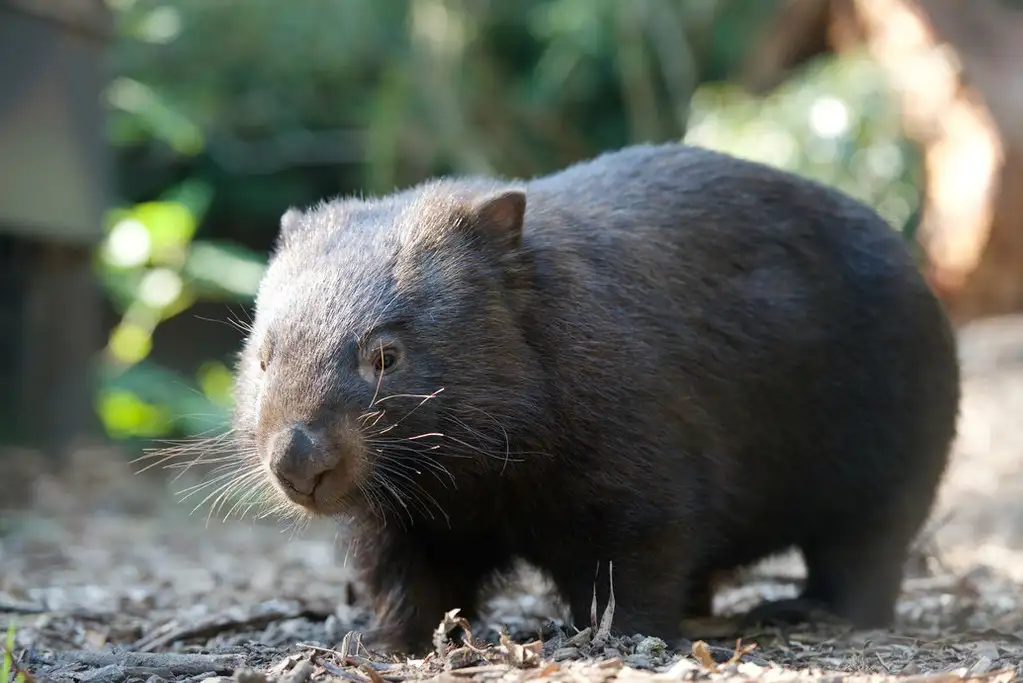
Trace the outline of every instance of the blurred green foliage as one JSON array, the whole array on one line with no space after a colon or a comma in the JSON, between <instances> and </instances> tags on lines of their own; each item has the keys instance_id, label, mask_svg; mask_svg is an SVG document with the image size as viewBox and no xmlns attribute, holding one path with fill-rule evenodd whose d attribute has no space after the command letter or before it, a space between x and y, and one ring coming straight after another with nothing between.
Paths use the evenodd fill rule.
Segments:
<instances>
[{"instance_id":1,"label":"blurred green foliage","mask_svg":"<svg viewBox=\"0 0 1023 683\"><path fill-rule=\"evenodd\" d=\"M331 193L381 193L444 172L477 172L529 177L634 141L682 139L788 168L837 186L873 204L897 229L910 229L917 205L919 161L903 137L880 71L864 55L820 58L765 98L751 97L733 83L779 0L519 0L326 0L287 3L271 0L108 0L118 19L118 37L112 51L109 136L125 169L123 204L110 212L107 236L96 265L122 320L110 336L98 409L110 434L120 438L195 433L224 420L230 407L230 366L213 358L193 377L180 377L148 360L155 327L200 301L251 304L266 256L225 237L227 220L211 217L210 206L261 233L251 241L267 246L286 206L312 203Z\"/></svg>"}]
</instances>

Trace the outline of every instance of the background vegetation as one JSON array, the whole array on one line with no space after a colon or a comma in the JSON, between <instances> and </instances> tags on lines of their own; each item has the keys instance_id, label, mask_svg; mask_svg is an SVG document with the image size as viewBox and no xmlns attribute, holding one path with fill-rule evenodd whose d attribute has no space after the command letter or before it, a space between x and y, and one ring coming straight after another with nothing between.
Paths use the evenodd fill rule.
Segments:
<instances>
[{"instance_id":1,"label":"background vegetation","mask_svg":"<svg viewBox=\"0 0 1023 683\"><path fill-rule=\"evenodd\" d=\"M682 139L785 167L839 187L873 204L897 231L913 232L921 187L919 153L902 135L898 113L877 64L856 50L816 58L764 97L749 94L737 83L764 24L777 10L780 0L516 0L320 0L314 3L273 0L108 0L116 11L118 34L111 56L109 139L118 151L120 197L107 218L107 237L95 263L118 318L106 349L97 406L109 435L121 439L162 437L204 431L222 424L230 406L231 362L240 335L224 322L245 320L282 211L336 194L385 192L439 173L480 172L522 177L540 174L634 141ZM197 327L222 329L226 336L183 352ZM163 340L160 331L175 324L179 331Z\"/></svg>"}]
</instances>

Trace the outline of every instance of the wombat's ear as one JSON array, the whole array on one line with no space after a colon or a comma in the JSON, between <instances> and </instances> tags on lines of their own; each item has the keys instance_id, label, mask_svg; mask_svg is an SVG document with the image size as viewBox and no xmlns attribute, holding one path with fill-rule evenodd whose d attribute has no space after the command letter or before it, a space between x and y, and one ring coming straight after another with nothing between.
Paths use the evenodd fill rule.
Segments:
<instances>
[{"instance_id":1,"label":"wombat's ear","mask_svg":"<svg viewBox=\"0 0 1023 683\"><path fill-rule=\"evenodd\" d=\"M281 251L287 247L296 233L301 229L304 222L305 214L300 210L291 206L282 215L279 222L279 230L275 242L274 251Z\"/></svg>"},{"instance_id":2,"label":"wombat's ear","mask_svg":"<svg viewBox=\"0 0 1023 683\"><path fill-rule=\"evenodd\" d=\"M474 203L472 210L472 229L501 245L507 248L517 248L520 242L526 205L526 192L520 189L512 189L485 196Z\"/></svg>"},{"instance_id":3,"label":"wombat's ear","mask_svg":"<svg viewBox=\"0 0 1023 683\"><path fill-rule=\"evenodd\" d=\"M287 239L298 229L302 221L304 215L302 211L293 207L289 207L282 215L279 222L279 236L282 240Z\"/></svg>"}]
</instances>

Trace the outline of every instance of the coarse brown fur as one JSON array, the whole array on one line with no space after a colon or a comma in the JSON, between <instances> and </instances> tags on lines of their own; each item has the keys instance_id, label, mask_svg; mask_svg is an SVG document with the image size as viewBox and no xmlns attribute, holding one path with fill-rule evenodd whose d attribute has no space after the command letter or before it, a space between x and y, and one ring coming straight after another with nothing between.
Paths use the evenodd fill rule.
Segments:
<instances>
[{"instance_id":1,"label":"coarse brown fur","mask_svg":"<svg viewBox=\"0 0 1023 683\"><path fill-rule=\"evenodd\" d=\"M890 624L908 546L929 513L955 431L960 386L954 339L941 307L921 278L900 236L867 206L807 179L704 149L670 144L632 146L529 182L448 177L376 199L339 199L283 216L280 243L265 276L238 374L236 432L261 457L267 481L294 510L353 518L358 562L375 603L380 635L392 647L422 652L445 611L458 607L471 616L483 581L520 558L549 573L581 626L587 623L597 564L599 601L607 598L607 563L613 561L616 629L674 638L681 618L710 612L711 575L796 546L809 566L803 598L863 627Z\"/></svg>"}]
</instances>

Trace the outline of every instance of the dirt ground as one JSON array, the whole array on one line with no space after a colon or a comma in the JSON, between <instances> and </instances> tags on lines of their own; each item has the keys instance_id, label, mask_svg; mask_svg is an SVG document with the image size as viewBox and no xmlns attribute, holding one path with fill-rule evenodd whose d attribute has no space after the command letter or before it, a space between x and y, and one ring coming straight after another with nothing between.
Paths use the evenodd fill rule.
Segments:
<instances>
[{"instance_id":1,"label":"dirt ground","mask_svg":"<svg viewBox=\"0 0 1023 683\"><path fill-rule=\"evenodd\" d=\"M738 646L728 615L747 608L761 598L794 595L803 568L790 556L765 563L715 597L719 619L691 626L696 642L680 651L640 634L618 634L602 625L580 633L562 627L563 609L552 600L542 578L525 569L517 585L492 600L487 618L472 627L476 645L458 648L440 641L437 650L412 661L369 651L360 645L357 632L368 624L368 615L352 604L353 586L342 531L325 522L288 534L274 521L210 521L172 496L185 483L167 484L168 475L134 476L132 467L103 451L83 450L63 475L20 482L13 471L0 473L6 509L0 518L0 617L13 623L15 669L34 679L94 683L236 680L240 682L344 680L371 683L442 679L446 682L545 679L568 682L714 680L903 680L918 683L963 679L1005 681L1023 678L1023 317L980 322L961 332L965 398L954 460L932 521L920 540L922 559L911 564L895 629L862 633L835 626L746 633ZM0 466L13 469L13 458L5 458Z\"/></svg>"}]
</instances>

